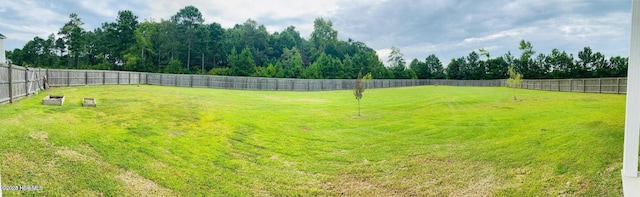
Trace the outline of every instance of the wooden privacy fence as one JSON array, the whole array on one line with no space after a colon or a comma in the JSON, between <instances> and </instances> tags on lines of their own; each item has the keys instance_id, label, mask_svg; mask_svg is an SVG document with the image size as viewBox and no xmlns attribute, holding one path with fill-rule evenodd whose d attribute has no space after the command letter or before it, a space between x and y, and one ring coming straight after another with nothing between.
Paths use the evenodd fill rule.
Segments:
<instances>
[{"instance_id":1,"label":"wooden privacy fence","mask_svg":"<svg viewBox=\"0 0 640 197\"><path fill-rule=\"evenodd\" d=\"M146 84L167 86L188 87L215 88L224 89L257 90L298 91L312 91L353 89L355 84L355 79L303 79L281 78L271 78L228 76L204 75L178 74L145 73L141 72L115 71L89 70L45 69L43 74L48 75L48 85L53 86L103 85L128 84ZM368 84L368 88L378 88L433 85L468 86L501 86L503 80L411 80L389 79L374 79Z\"/></svg>"},{"instance_id":2,"label":"wooden privacy fence","mask_svg":"<svg viewBox=\"0 0 640 197\"><path fill-rule=\"evenodd\" d=\"M249 77L202 75L149 73L121 71L91 70L50 69L26 68L18 66L0 65L0 103L11 102L17 98L33 94L44 88L42 76L47 76L49 86L109 85L128 84L147 84L167 86L251 90L302 91L342 90L355 88L355 79L305 79ZM519 88L539 90L573 92L602 93L611 93L622 94L626 93L626 78L597 78L593 79L563 79L523 80ZM432 79L411 80L395 79L375 79L368 83L367 88L381 88L432 85L459 86L507 86L506 80L454 80Z\"/></svg>"},{"instance_id":3,"label":"wooden privacy fence","mask_svg":"<svg viewBox=\"0 0 640 197\"><path fill-rule=\"evenodd\" d=\"M225 89L258 90L293 91L307 91L336 90L353 89L355 85L355 79L306 79L274 78L245 77L229 76L197 75L172 74L168 74L146 73L146 84L167 86L190 87L216 88ZM476 86L501 86L501 80L406 80L380 79L370 81L367 88L377 88L434 85Z\"/></svg>"},{"instance_id":4,"label":"wooden privacy fence","mask_svg":"<svg viewBox=\"0 0 640 197\"><path fill-rule=\"evenodd\" d=\"M15 99L26 96L32 94L36 94L40 90L44 89L43 79L41 73L42 70L38 68L28 68L12 65L0 64L0 103L4 103L7 102L12 103Z\"/></svg>"},{"instance_id":5,"label":"wooden privacy fence","mask_svg":"<svg viewBox=\"0 0 640 197\"><path fill-rule=\"evenodd\" d=\"M145 84L147 73L138 72L118 71L90 70L78 70L56 69L47 69L43 72L48 76L48 84L51 86L67 86L90 85L107 85L130 84Z\"/></svg>"},{"instance_id":6,"label":"wooden privacy fence","mask_svg":"<svg viewBox=\"0 0 640 197\"><path fill-rule=\"evenodd\" d=\"M521 84L520 83L520 88L527 89L552 91L573 92L596 93L603 93L626 94L627 84L627 78L586 78L584 79L552 79L530 80L523 80ZM502 85L506 86L506 82Z\"/></svg>"}]
</instances>

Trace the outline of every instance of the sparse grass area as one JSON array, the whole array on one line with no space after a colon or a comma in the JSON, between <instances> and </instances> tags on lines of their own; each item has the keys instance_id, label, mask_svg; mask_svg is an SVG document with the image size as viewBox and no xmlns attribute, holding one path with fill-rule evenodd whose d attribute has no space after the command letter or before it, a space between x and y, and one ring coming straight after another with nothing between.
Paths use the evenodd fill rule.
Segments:
<instances>
[{"instance_id":1,"label":"sparse grass area","mask_svg":"<svg viewBox=\"0 0 640 197\"><path fill-rule=\"evenodd\" d=\"M68 195L72 196L123 195L193 196L198 195L237 196L310 196L314 195L379 196L555 196L560 195L621 196L620 170L623 145L625 95L591 94L517 90L518 102L513 101L513 90L505 88L458 87L434 86L367 90L362 101L362 117L357 117L357 105L351 91L307 92L282 92L246 91L146 86L90 86L59 88L0 107L0 170L3 185L35 185L44 187L42 191L3 191L4 195ZM67 97L64 106L42 106L39 101L47 94L63 94ZM97 98L97 108L81 107L82 97Z\"/></svg>"}]
</instances>

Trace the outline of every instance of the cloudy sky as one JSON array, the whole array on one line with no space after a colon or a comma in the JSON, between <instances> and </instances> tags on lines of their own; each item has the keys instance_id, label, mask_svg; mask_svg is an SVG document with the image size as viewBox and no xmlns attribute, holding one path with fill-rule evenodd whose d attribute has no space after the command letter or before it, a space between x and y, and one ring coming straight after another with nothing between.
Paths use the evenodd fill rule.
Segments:
<instances>
[{"instance_id":1,"label":"cloudy sky","mask_svg":"<svg viewBox=\"0 0 640 197\"><path fill-rule=\"evenodd\" d=\"M20 48L35 36L45 37L56 32L67 22L69 13L77 13L85 23L84 28L90 30L99 27L104 22L115 22L118 10L131 10L141 19L168 19L180 9L188 5L194 5L202 12L206 23L217 22L227 29L250 18L266 26L270 32L280 31L291 24L307 39L313 29L313 20L318 17L332 20L341 40L349 38L363 42L378 51L380 57L385 60L391 46L400 48L408 63L414 58L423 59L430 54L435 54L446 64L453 58L465 56L474 50L485 48L494 56L501 55L509 51L518 56L518 42L522 39L532 42L535 51L547 54L554 48L577 54L585 45L608 56L628 56L631 10L631 0L420 0L268 0L254 1L250 0L115 0L4 0L0 5L0 33L8 37L5 43L7 49Z\"/></svg>"}]
</instances>

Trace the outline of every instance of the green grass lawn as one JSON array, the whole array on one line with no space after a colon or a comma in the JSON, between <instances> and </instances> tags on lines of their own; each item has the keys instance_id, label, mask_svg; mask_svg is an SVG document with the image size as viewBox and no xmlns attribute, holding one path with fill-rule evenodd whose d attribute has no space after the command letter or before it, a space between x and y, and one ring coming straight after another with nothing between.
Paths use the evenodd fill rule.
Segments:
<instances>
[{"instance_id":1,"label":"green grass lawn","mask_svg":"<svg viewBox=\"0 0 640 197\"><path fill-rule=\"evenodd\" d=\"M292 92L251 91L124 85L56 88L0 107L0 152L2 185L29 185L42 186L42 191L4 191L3 195L68 195L72 196L123 195L191 196L196 195L239 196L310 196L314 195L443 196L553 196L562 195L621 196L620 175L623 145L625 95L550 92L502 88L431 86L366 90L362 102L362 117L357 117L357 104L351 91ZM40 99L49 94L65 94L65 106L43 106ZM96 97L98 108L81 107L81 97ZM512 101L514 92L521 101Z\"/></svg>"}]
</instances>

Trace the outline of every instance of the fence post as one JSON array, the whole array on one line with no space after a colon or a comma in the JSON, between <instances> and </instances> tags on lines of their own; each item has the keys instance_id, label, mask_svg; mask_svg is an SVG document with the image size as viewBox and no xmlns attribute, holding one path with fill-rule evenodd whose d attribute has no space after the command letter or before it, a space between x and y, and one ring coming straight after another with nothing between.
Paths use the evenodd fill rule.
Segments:
<instances>
[{"instance_id":1,"label":"fence post","mask_svg":"<svg viewBox=\"0 0 640 197\"><path fill-rule=\"evenodd\" d=\"M12 65L13 64L9 63L8 72L8 77L9 87L8 85L9 91L8 89L9 97L9 102L12 103L13 103L13 87L12 77Z\"/></svg>"},{"instance_id":2,"label":"fence post","mask_svg":"<svg viewBox=\"0 0 640 197\"><path fill-rule=\"evenodd\" d=\"M120 71L115 72L117 73L117 83L119 86L120 82Z\"/></svg>"},{"instance_id":3,"label":"fence post","mask_svg":"<svg viewBox=\"0 0 640 197\"><path fill-rule=\"evenodd\" d=\"M583 86L583 93L586 92L586 82L585 81L587 80L583 79L582 81L583 83L582 82Z\"/></svg>"},{"instance_id":4,"label":"fence post","mask_svg":"<svg viewBox=\"0 0 640 197\"><path fill-rule=\"evenodd\" d=\"M573 79L570 79L570 92L573 92Z\"/></svg>"},{"instance_id":5,"label":"fence post","mask_svg":"<svg viewBox=\"0 0 640 197\"><path fill-rule=\"evenodd\" d=\"M206 75L205 76L206 81L206 85L209 89L210 85L210 76Z\"/></svg>"},{"instance_id":6,"label":"fence post","mask_svg":"<svg viewBox=\"0 0 640 197\"><path fill-rule=\"evenodd\" d=\"M46 77L47 81L45 81L47 84L50 76L49 75L49 70L47 67L46 72ZM45 87L43 83L43 87L46 88L46 85Z\"/></svg>"},{"instance_id":7,"label":"fence post","mask_svg":"<svg viewBox=\"0 0 640 197\"><path fill-rule=\"evenodd\" d=\"M178 84L178 79L180 75L175 75L174 73L174 77L175 81L174 79L174 84L177 88Z\"/></svg>"},{"instance_id":8,"label":"fence post","mask_svg":"<svg viewBox=\"0 0 640 197\"><path fill-rule=\"evenodd\" d=\"M102 82L104 86L106 83L105 79L106 77L106 72L104 71L101 73L103 74L102 77Z\"/></svg>"},{"instance_id":9,"label":"fence post","mask_svg":"<svg viewBox=\"0 0 640 197\"><path fill-rule=\"evenodd\" d=\"M601 93L602 91L602 85L600 77L598 80L598 85L599 89L598 93Z\"/></svg>"},{"instance_id":10,"label":"fence post","mask_svg":"<svg viewBox=\"0 0 640 197\"><path fill-rule=\"evenodd\" d=\"M85 85L89 85L88 82L88 71L85 71Z\"/></svg>"},{"instance_id":11,"label":"fence post","mask_svg":"<svg viewBox=\"0 0 640 197\"><path fill-rule=\"evenodd\" d=\"M25 96L28 96L29 94L29 89L28 84L29 80L28 75L28 70L25 66L24 74L25 78L24 82L25 80Z\"/></svg>"},{"instance_id":12,"label":"fence post","mask_svg":"<svg viewBox=\"0 0 640 197\"><path fill-rule=\"evenodd\" d=\"M620 94L620 78L616 78L616 93L619 94Z\"/></svg>"},{"instance_id":13,"label":"fence post","mask_svg":"<svg viewBox=\"0 0 640 197\"><path fill-rule=\"evenodd\" d=\"M193 75L190 75L190 87L193 87Z\"/></svg>"},{"instance_id":14,"label":"fence post","mask_svg":"<svg viewBox=\"0 0 640 197\"><path fill-rule=\"evenodd\" d=\"M67 70L67 86L70 86L70 72L71 71Z\"/></svg>"}]
</instances>

